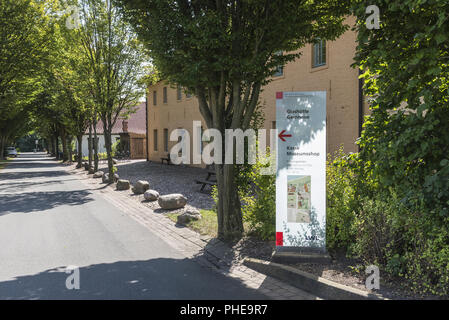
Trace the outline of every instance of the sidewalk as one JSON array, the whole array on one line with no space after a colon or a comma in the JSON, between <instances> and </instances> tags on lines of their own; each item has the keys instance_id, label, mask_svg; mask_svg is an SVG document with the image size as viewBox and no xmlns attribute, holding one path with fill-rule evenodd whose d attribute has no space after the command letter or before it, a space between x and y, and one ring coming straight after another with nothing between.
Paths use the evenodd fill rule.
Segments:
<instances>
[{"instance_id":1,"label":"sidewalk","mask_svg":"<svg viewBox=\"0 0 449 320\"><path fill-rule=\"evenodd\" d=\"M85 171L72 166L68 168L69 172L78 176L81 182L87 186L94 192L102 194L109 202L119 208L125 213L146 227L164 241L183 254L186 258L193 259L203 266L225 275L239 280L248 287L259 291L269 298L279 300L315 300L319 298L289 285L248 268L232 259L233 255L231 249L223 242L217 239L200 235L192 230L178 225L162 214L155 213L145 205L141 204L130 198L132 194L131 190L116 192L114 184L108 186L102 183L100 179L93 179L91 175L87 175Z\"/></svg>"}]
</instances>

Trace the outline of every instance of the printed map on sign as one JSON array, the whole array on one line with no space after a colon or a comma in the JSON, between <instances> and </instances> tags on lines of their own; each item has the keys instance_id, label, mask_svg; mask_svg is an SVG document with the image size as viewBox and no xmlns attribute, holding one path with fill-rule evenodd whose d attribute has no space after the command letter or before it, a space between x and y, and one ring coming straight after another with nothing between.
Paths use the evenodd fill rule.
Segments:
<instances>
[{"instance_id":1,"label":"printed map on sign","mask_svg":"<svg viewBox=\"0 0 449 320\"><path fill-rule=\"evenodd\" d=\"M287 221L295 223L310 223L311 201L311 176L288 176L288 183L287 206Z\"/></svg>"}]
</instances>

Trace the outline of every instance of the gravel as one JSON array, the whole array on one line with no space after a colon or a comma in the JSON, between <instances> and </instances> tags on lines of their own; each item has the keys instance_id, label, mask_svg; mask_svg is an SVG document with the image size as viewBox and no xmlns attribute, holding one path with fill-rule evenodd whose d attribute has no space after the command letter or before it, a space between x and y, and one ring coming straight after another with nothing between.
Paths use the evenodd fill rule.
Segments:
<instances>
[{"instance_id":1,"label":"gravel","mask_svg":"<svg viewBox=\"0 0 449 320\"><path fill-rule=\"evenodd\" d=\"M180 165L169 165L143 160L132 160L128 161L119 161L116 166L119 178L129 180L133 186L139 180L149 181L150 189L158 191L161 196L169 194L178 193L183 194L187 199L187 204L185 208L204 209L209 210L213 207L214 203L210 193L200 192L201 185L195 183L195 179L204 180L207 175L207 170L205 169ZM155 213L182 213L184 208L175 210L164 210L160 208L157 201L150 202L145 200L143 195L135 195L129 190L117 192L126 192L133 199L144 204L155 211ZM107 170L107 163L99 163L99 169L106 172Z\"/></svg>"}]
</instances>

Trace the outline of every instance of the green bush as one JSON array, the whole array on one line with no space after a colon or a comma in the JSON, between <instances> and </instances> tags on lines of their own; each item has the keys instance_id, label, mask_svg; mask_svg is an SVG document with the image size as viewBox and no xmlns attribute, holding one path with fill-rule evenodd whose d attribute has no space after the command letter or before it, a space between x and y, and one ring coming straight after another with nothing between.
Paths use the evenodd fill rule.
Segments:
<instances>
[{"instance_id":1,"label":"green bush","mask_svg":"<svg viewBox=\"0 0 449 320\"><path fill-rule=\"evenodd\" d=\"M117 152L117 150L120 144L120 140L117 141L111 145L111 153L112 157L115 157Z\"/></svg>"},{"instance_id":2,"label":"green bush","mask_svg":"<svg viewBox=\"0 0 449 320\"><path fill-rule=\"evenodd\" d=\"M273 240L275 233L276 201L276 179L275 175L266 175L262 174L261 169L269 166L269 159L268 157L264 159L258 159L257 163L252 166L252 170L248 174L249 184L252 188L247 189L246 194L241 194L241 199L243 203L242 210L244 221L250 226L250 231L263 240Z\"/></svg>"},{"instance_id":3,"label":"green bush","mask_svg":"<svg viewBox=\"0 0 449 320\"><path fill-rule=\"evenodd\" d=\"M420 189L410 190L410 194L405 197L402 188L386 187L372 179L370 172L362 161L358 158L358 154L348 155L339 152L327 166L327 245L330 252L345 252L348 256L361 260L365 265L376 264L389 276L403 279L406 286L419 293L430 293L440 295L449 295L449 219L444 215L439 215L435 210L429 209Z\"/></svg>"},{"instance_id":4,"label":"green bush","mask_svg":"<svg viewBox=\"0 0 449 320\"><path fill-rule=\"evenodd\" d=\"M261 239L266 240L274 240L275 230L276 204L276 179L275 175L262 175L261 169L269 166L269 155L264 159L260 159L253 165L246 164L238 166L236 176L236 180L239 191L239 195L242 205L242 212L244 224L249 227L249 232ZM211 194L215 204L212 210L216 211L216 204L218 200L217 186L213 186Z\"/></svg>"},{"instance_id":5,"label":"green bush","mask_svg":"<svg viewBox=\"0 0 449 320\"><path fill-rule=\"evenodd\" d=\"M395 197L389 197L379 196L373 199L365 198L361 200L359 210L353 220L353 228L355 231L355 240L350 249L351 254L361 259L368 264L374 264L382 266L386 266L389 258L394 256L392 253L396 250L401 251L402 240L400 218L405 209ZM396 264L400 260L396 259Z\"/></svg>"},{"instance_id":6,"label":"green bush","mask_svg":"<svg viewBox=\"0 0 449 320\"><path fill-rule=\"evenodd\" d=\"M353 181L356 177L349 165L349 158L344 154L341 148L333 157L329 156L326 167L327 183L327 206L326 229L326 235L327 249L332 253L348 253L349 248L355 239L355 232L353 225L357 205L355 200L355 190Z\"/></svg>"}]
</instances>

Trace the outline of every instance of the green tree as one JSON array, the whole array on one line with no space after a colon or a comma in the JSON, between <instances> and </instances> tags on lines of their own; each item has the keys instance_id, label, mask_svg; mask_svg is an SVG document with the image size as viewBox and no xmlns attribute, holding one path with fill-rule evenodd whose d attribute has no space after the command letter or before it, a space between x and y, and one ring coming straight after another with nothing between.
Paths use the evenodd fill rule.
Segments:
<instances>
[{"instance_id":1,"label":"green tree","mask_svg":"<svg viewBox=\"0 0 449 320\"><path fill-rule=\"evenodd\" d=\"M358 18L357 31L358 46L356 60L364 72L365 88L367 94L373 98L370 100L372 113L365 123L364 131L360 143L361 148L360 159L364 164L365 171L383 187L394 187L408 201L419 196L436 215L441 217L449 215L449 132L447 128L449 121L449 2L441 0L433 0L427 1L413 0L401 1L375 1L380 10L380 29L367 29L365 25L366 13L366 1L354 1L354 13Z\"/></svg>"},{"instance_id":2,"label":"green tree","mask_svg":"<svg viewBox=\"0 0 449 320\"><path fill-rule=\"evenodd\" d=\"M140 80L145 75L143 66L146 57L143 50L129 24L125 22L119 10L107 0L82 0L81 21L82 21L80 31L84 54L88 62L89 70L94 80L89 83L95 105L95 111L103 123L103 132L105 139L105 147L107 152L109 175L112 180L113 173L111 130L119 117L137 105L139 100L144 94Z\"/></svg>"},{"instance_id":3,"label":"green tree","mask_svg":"<svg viewBox=\"0 0 449 320\"><path fill-rule=\"evenodd\" d=\"M32 0L2 0L0 4L0 108L0 158L3 157L4 144L14 138L23 126L19 124L23 122L23 116L27 114L25 110L33 98L36 88L34 79L39 71L43 69L48 52L47 45L50 39L48 31L51 26L44 10L44 2Z\"/></svg>"},{"instance_id":4,"label":"green tree","mask_svg":"<svg viewBox=\"0 0 449 320\"><path fill-rule=\"evenodd\" d=\"M179 84L195 94L199 102L200 111L208 127L218 129L222 134L227 129L247 129L258 102L261 89L279 67L300 57L300 49L319 38L333 41L347 29L343 24L343 16L347 11L347 1L307 1L289 0L277 1L255 0L221 0L217 1L201 0L194 1L180 0L117 0L142 41L149 50L156 66L163 78L174 84ZM239 238L243 231L241 207L235 180L235 165L215 164L218 186L218 234L220 238L230 239Z\"/></svg>"}]
</instances>

